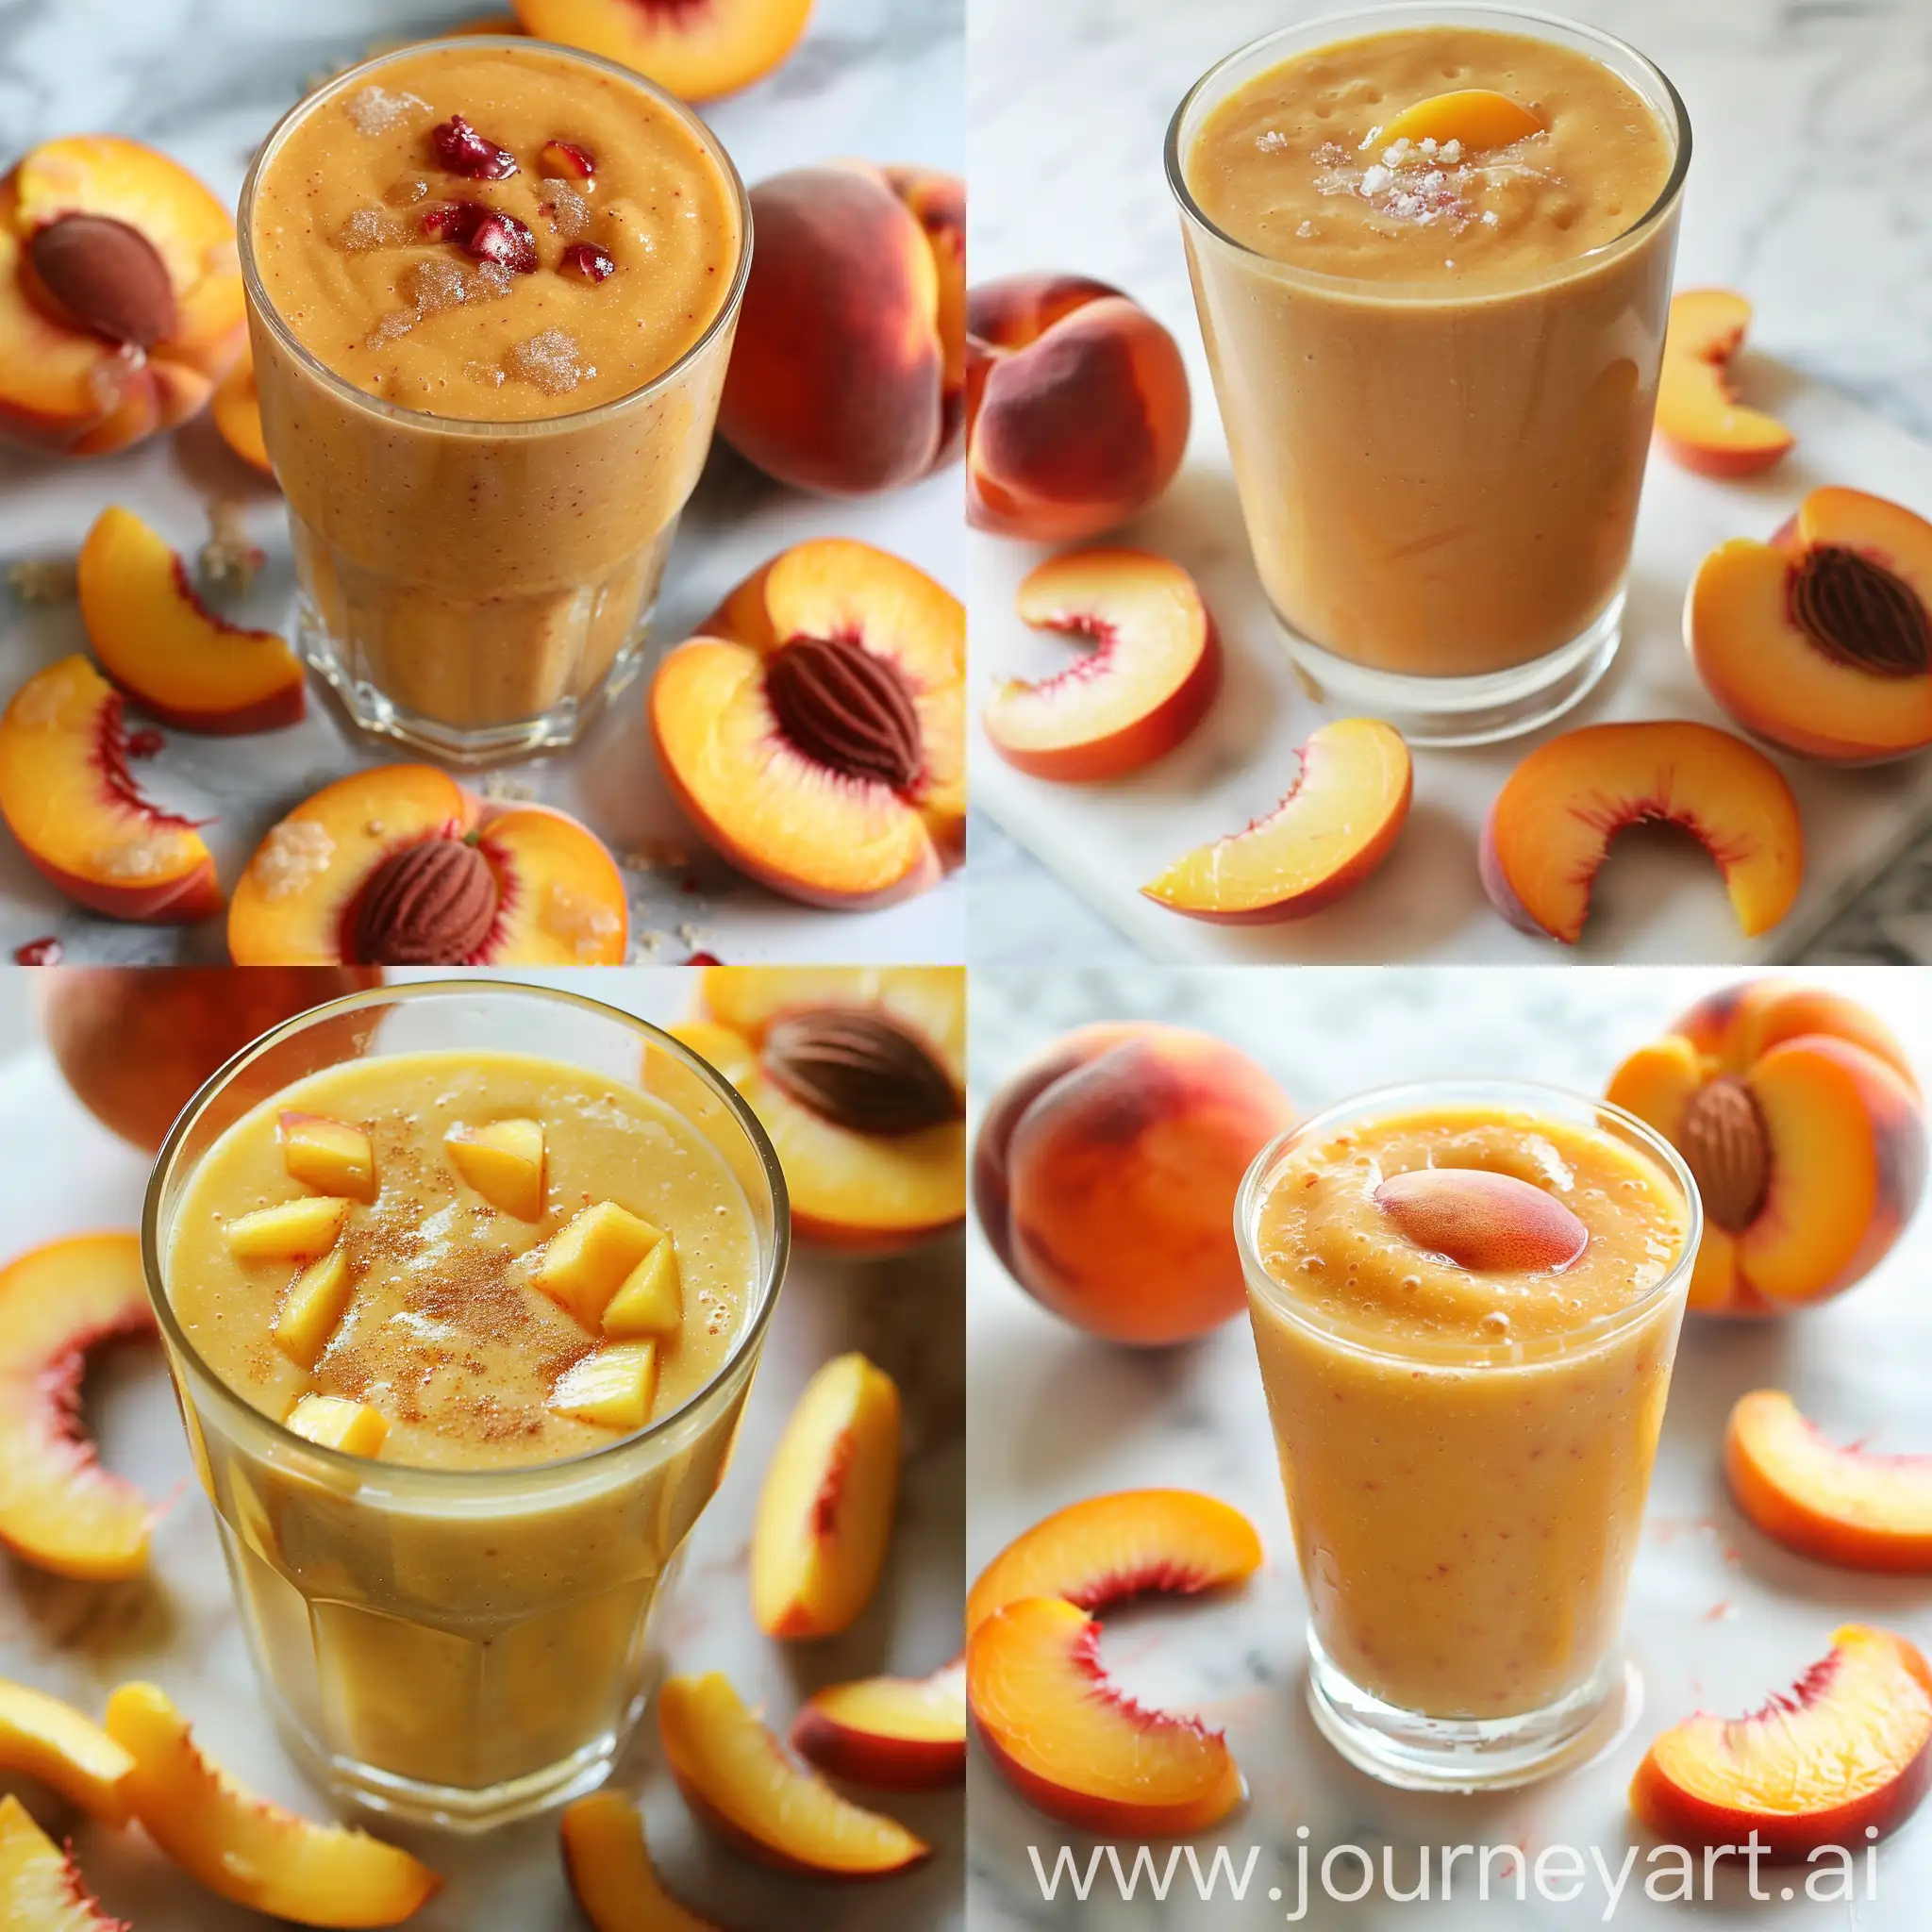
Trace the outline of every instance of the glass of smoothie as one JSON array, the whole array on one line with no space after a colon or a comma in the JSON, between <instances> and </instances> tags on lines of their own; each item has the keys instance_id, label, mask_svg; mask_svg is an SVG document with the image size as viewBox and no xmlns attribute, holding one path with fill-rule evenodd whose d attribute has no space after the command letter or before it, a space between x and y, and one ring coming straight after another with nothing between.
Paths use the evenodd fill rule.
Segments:
<instances>
[{"instance_id":1,"label":"glass of smoothie","mask_svg":"<svg viewBox=\"0 0 1932 1932\"><path fill-rule=\"evenodd\" d=\"M636 1724L657 1666L646 1625L676 1552L719 1484L786 1265L790 1211L778 1160L755 1117L715 1071L666 1034L592 1000L520 985L464 981L382 988L324 1007L263 1037L210 1080L175 1125L150 1180L143 1227L145 1267L197 1470L216 1511L234 1591L267 1704L298 1756L344 1798L448 1828L479 1831L597 1784Z\"/></svg>"},{"instance_id":2,"label":"glass of smoothie","mask_svg":"<svg viewBox=\"0 0 1932 1932\"><path fill-rule=\"evenodd\" d=\"M1578 701L1615 656L1667 319L1679 203L1691 146L1685 108L1665 75L1637 52L1591 26L1495 6L1406 5L1331 16L1274 33L1228 56L1198 81L1172 117L1165 155L1254 563L1299 672L1333 706L1387 719L1418 743L1475 743L1525 731Z\"/></svg>"},{"instance_id":3,"label":"glass of smoothie","mask_svg":"<svg viewBox=\"0 0 1932 1932\"><path fill-rule=\"evenodd\" d=\"M572 742L596 705L635 672L674 530L707 455L751 255L750 208L730 158L697 116L636 73L576 51L524 38L467 37L407 47L352 68L299 102L268 137L244 181L237 224L264 442L289 505L298 588L297 642L360 726L459 762Z\"/></svg>"},{"instance_id":4,"label":"glass of smoothie","mask_svg":"<svg viewBox=\"0 0 1932 1932\"><path fill-rule=\"evenodd\" d=\"M1632 1702L1620 1629L1703 1213L1690 1174L1665 1140L1615 1106L1532 1084L1486 1079L1389 1088L1319 1114L1265 1148L1248 1172L1235 1211L1253 1327L1308 1607L1308 1700L1320 1728L1351 1762L1388 1783L1418 1789L1479 1790L1521 1784L1590 1756L1613 1735Z\"/></svg>"}]
</instances>

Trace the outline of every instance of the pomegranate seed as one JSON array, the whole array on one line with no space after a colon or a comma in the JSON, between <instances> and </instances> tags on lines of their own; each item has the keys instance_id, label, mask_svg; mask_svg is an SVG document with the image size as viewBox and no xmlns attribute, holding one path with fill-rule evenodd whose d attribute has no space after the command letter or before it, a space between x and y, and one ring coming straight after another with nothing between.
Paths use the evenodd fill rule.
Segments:
<instances>
[{"instance_id":1,"label":"pomegranate seed","mask_svg":"<svg viewBox=\"0 0 1932 1932\"><path fill-rule=\"evenodd\" d=\"M539 266L534 237L529 229L515 217L493 211L478 224L464 244L472 257L479 260L495 262L516 274L531 273Z\"/></svg>"},{"instance_id":2,"label":"pomegranate seed","mask_svg":"<svg viewBox=\"0 0 1932 1932\"><path fill-rule=\"evenodd\" d=\"M591 243L578 242L571 245L564 252L560 265L561 270L591 282L600 282L615 272L617 264L608 253Z\"/></svg>"},{"instance_id":3,"label":"pomegranate seed","mask_svg":"<svg viewBox=\"0 0 1932 1932\"><path fill-rule=\"evenodd\" d=\"M579 180L590 181L596 173L595 159L589 150L577 144L554 138L541 148L540 159L552 175L573 175Z\"/></svg>"},{"instance_id":4,"label":"pomegranate seed","mask_svg":"<svg viewBox=\"0 0 1932 1932\"><path fill-rule=\"evenodd\" d=\"M484 137L459 114L431 129L431 142L437 158L446 170L475 179L502 179L518 173L518 164L510 154Z\"/></svg>"},{"instance_id":5,"label":"pomegranate seed","mask_svg":"<svg viewBox=\"0 0 1932 1932\"><path fill-rule=\"evenodd\" d=\"M128 734L125 742L125 756L133 759L143 759L156 756L164 748L166 741L163 732L154 727L142 727Z\"/></svg>"},{"instance_id":6,"label":"pomegranate seed","mask_svg":"<svg viewBox=\"0 0 1932 1932\"><path fill-rule=\"evenodd\" d=\"M26 942L16 948L12 956L15 963L21 966L51 966L59 964L64 953L62 943L58 937L48 936Z\"/></svg>"},{"instance_id":7,"label":"pomegranate seed","mask_svg":"<svg viewBox=\"0 0 1932 1932\"><path fill-rule=\"evenodd\" d=\"M422 217L422 226L425 233L434 239L448 240L466 244L492 211L487 205L472 201L439 204L425 210Z\"/></svg>"}]
</instances>

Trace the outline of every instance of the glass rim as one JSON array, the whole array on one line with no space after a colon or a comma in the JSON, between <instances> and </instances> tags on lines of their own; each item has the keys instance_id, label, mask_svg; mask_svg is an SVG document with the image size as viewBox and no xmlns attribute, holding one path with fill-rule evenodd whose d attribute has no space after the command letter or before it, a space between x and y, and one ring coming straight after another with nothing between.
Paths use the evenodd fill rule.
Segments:
<instances>
[{"instance_id":1,"label":"glass rim","mask_svg":"<svg viewBox=\"0 0 1932 1932\"><path fill-rule=\"evenodd\" d=\"M680 1430L719 1388L758 1357L787 1271L791 1236L789 1192L775 1148L749 1104L712 1065L664 1029L603 1001L561 988L480 976L375 986L306 1010L264 1033L235 1054L206 1080L177 1116L156 1157L145 1190L140 1245L146 1287L165 1344L213 1394L225 1418L264 1431L276 1447L353 1476L358 1489L408 1486L471 1499L600 1472L613 1461ZM744 1131L772 1194L774 1235L770 1262L761 1272L756 1303L718 1370L676 1408L609 1443L552 1460L490 1468L456 1468L386 1462L312 1441L244 1398L215 1372L184 1331L167 1294L159 1249L160 1202L188 1132L231 1079L272 1049L315 1025L369 1008L435 996L529 997L617 1023L645 1045L668 1051L696 1074Z\"/></svg>"},{"instance_id":2,"label":"glass rim","mask_svg":"<svg viewBox=\"0 0 1932 1932\"><path fill-rule=\"evenodd\" d=\"M1293 285L1363 301L1391 303L1455 302L1459 305L1512 299L1536 292L1584 274L1627 249L1668 216L1681 198L1691 156L1693 132L1685 103L1665 71L1633 44L1591 23L1487 0L1380 0L1380 4L1329 12L1257 36L1217 59L1185 92L1169 121L1163 146L1165 176L1185 221L1212 241ZM1615 237L1522 281L1457 294L1438 283L1369 281L1298 267L1250 246L1222 229L1201 208L1187 180L1180 146L1181 126L1194 105L1229 68L1271 45L1292 39L1310 48L1324 43L1307 37L1320 30L1359 27L1370 34L1397 16L1420 15L1481 16L1499 28L1554 28L1613 50L1634 61L1657 83L1668 105L1675 145L1671 172L1653 203Z\"/></svg>"},{"instance_id":3,"label":"glass rim","mask_svg":"<svg viewBox=\"0 0 1932 1932\"><path fill-rule=\"evenodd\" d=\"M1327 1107L1273 1138L1253 1159L1237 1192L1233 1228L1250 1293L1264 1292L1272 1309L1330 1345L1375 1361L1474 1370L1536 1368L1594 1349L1649 1317L1657 1306L1690 1285L1706 1224L1701 1194L1690 1170L1675 1147L1647 1122L1613 1102L1552 1083L1501 1076L1447 1076L1379 1085ZM1587 1108L1598 1122L1607 1120L1654 1161L1683 1195L1688 1210L1680 1253L1656 1283L1635 1301L1576 1325L1532 1341L1445 1344L1440 1355L1430 1347L1395 1348L1308 1309L1267 1269L1260 1257L1255 1233L1274 1174L1291 1148L1368 1112L1388 1113L1459 1094L1506 1105L1514 1100L1533 1108Z\"/></svg>"},{"instance_id":4,"label":"glass rim","mask_svg":"<svg viewBox=\"0 0 1932 1932\"><path fill-rule=\"evenodd\" d=\"M710 128L691 107L639 72L581 49L513 35L470 35L409 43L358 62L296 100L280 117L258 147L245 175L237 206L236 240L249 315L258 315L287 355L341 401L401 424L454 435L524 438L584 427L651 398L684 374L735 321L748 278L753 250L753 217L747 191L732 158ZM700 336L663 370L638 388L581 410L510 421L439 414L370 394L326 365L296 337L266 291L256 259L253 237L254 204L264 169L295 125L347 87L393 63L433 50L528 52L535 43L547 54L618 77L657 101L691 131L723 175L739 222L737 258L724 296Z\"/></svg>"}]
</instances>

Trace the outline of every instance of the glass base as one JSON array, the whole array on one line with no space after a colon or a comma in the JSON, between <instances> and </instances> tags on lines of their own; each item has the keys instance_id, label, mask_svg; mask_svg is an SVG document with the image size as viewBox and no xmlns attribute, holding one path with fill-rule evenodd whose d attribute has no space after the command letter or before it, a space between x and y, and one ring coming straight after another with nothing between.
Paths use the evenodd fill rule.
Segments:
<instances>
[{"instance_id":1,"label":"glass base","mask_svg":"<svg viewBox=\"0 0 1932 1932\"><path fill-rule=\"evenodd\" d=\"M1462 677L1423 677L1368 668L1342 658L1302 637L1276 613L1291 660L1322 702L1342 714L1376 717L1397 727L1411 745L1444 747L1479 745L1522 735L1552 721L1577 704L1602 677L1618 652L1626 592L1621 589L1589 629L1542 658L1504 671Z\"/></svg>"},{"instance_id":2,"label":"glass base","mask_svg":"<svg viewBox=\"0 0 1932 1932\"><path fill-rule=\"evenodd\" d=\"M1520 1786L1577 1767L1616 1742L1638 1719L1643 1704L1641 1676L1615 1652L1586 1685L1539 1710L1489 1720L1436 1719L1389 1705L1354 1683L1335 1664L1309 1629L1307 1699L1318 1729L1346 1760L1384 1784L1407 1790L1450 1792L1491 1791Z\"/></svg>"}]
</instances>

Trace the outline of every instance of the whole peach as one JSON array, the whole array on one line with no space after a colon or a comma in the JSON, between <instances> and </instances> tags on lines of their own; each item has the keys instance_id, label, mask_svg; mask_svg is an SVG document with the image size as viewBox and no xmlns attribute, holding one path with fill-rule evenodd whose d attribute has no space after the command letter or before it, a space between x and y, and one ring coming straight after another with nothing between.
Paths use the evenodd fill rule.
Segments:
<instances>
[{"instance_id":1,"label":"whole peach","mask_svg":"<svg viewBox=\"0 0 1932 1932\"><path fill-rule=\"evenodd\" d=\"M1236 1192L1255 1154L1296 1120L1295 1109L1271 1076L1241 1053L1208 1034L1158 1023L1118 1023L1081 1027L1057 1041L1001 1089L978 1131L973 1174L975 1210L993 1247L1015 1279L1043 1306L1095 1335L1136 1345L1163 1345L1200 1336L1241 1312L1245 1291L1232 1224Z\"/></svg>"}]
</instances>

